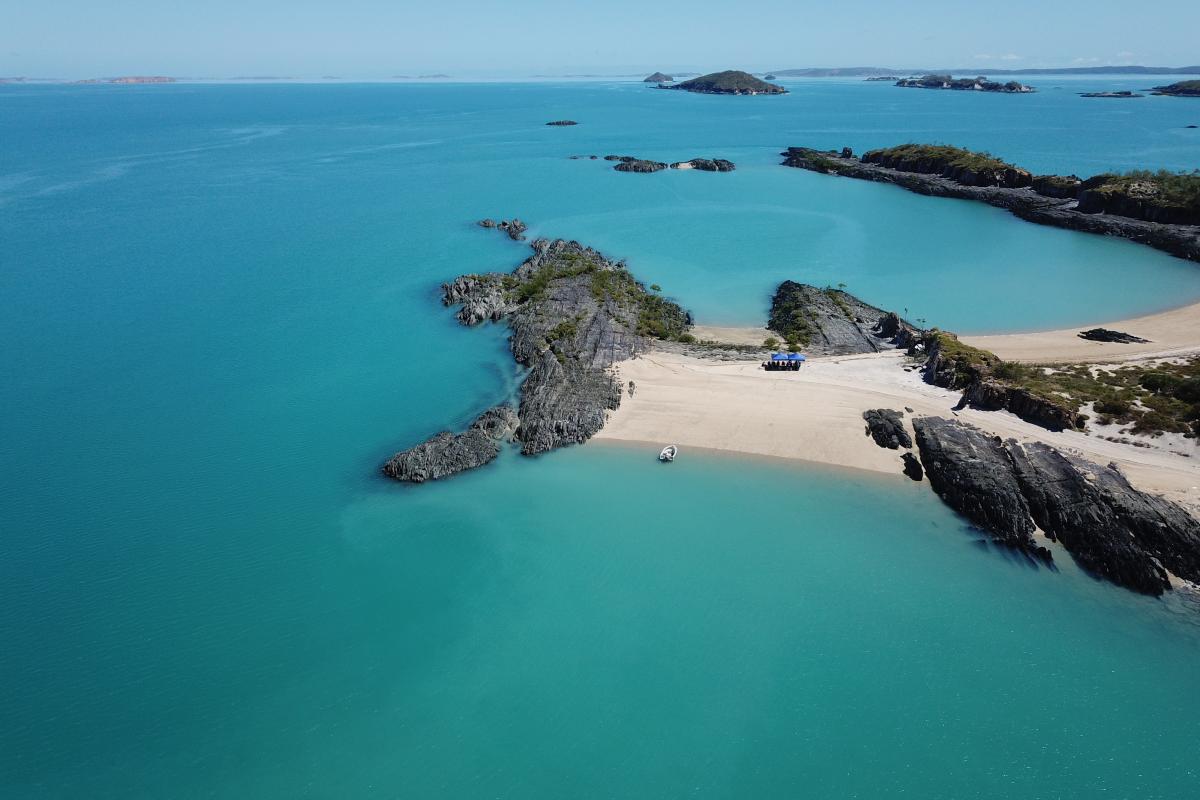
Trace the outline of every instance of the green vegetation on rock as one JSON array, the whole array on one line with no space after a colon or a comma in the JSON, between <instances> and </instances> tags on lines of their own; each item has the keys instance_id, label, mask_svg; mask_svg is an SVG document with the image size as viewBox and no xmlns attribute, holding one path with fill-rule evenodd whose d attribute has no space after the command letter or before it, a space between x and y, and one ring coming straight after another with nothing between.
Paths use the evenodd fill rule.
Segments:
<instances>
[{"instance_id":1,"label":"green vegetation on rock","mask_svg":"<svg viewBox=\"0 0 1200 800\"><path fill-rule=\"evenodd\" d=\"M785 94L787 90L780 86L766 82L744 71L728 70L700 76L671 86L662 87L699 93L718 94Z\"/></svg>"}]
</instances>

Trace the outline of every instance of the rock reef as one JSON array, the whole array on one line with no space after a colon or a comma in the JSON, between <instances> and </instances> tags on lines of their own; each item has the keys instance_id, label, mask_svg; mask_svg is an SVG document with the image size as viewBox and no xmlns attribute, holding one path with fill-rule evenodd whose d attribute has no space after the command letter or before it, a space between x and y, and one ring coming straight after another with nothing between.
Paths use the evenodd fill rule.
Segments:
<instances>
[{"instance_id":1,"label":"rock reef","mask_svg":"<svg viewBox=\"0 0 1200 800\"><path fill-rule=\"evenodd\" d=\"M1134 591L1156 596L1172 588L1171 574L1191 582L1200 581L1200 522L1174 503L1135 489L1114 465L1103 467L1040 443L1022 443L991 436L972 426L935 416L913 420L918 449L930 482L943 501L991 535L998 542L1049 563L1052 553L1037 543L1033 533L1039 528L1050 540L1059 542L1086 571Z\"/></svg>"},{"instance_id":2,"label":"rock reef","mask_svg":"<svg viewBox=\"0 0 1200 800\"><path fill-rule=\"evenodd\" d=\"M617 162L614 168L616 171L642 173L649 173L658 172L669 168L685 170L690 169L714 172L730 172L736 170L736 165L727 159L715 158L694 158L689 160L670 163L655 161L627 155L610 155L604 156L604 160Z\"/></svg>"},{"instance_id":3,"label":"rock reef","mask_svg":"<svg viewBox=\"0 0 1200 800\"><path fill-rule=\"evenodd\" d=\"M529 369L520 389L517 423L512 436L526 456L589 440L605 423L605 411L619 407L623 390L609 368L648 349L652 338L682 338L692 323L690 315L674 303L645 288L627 270L622 262L611 261L596 251L573 241L540 239L532 242L533 255L510 273L467 274L443 285L443 303L460 306L456 316L463 325L506 321L510 330L510 349L516 361ZM417 476L447 475L489 462L481 436L503 429L491 424L478 429L485 416L459 438L445 432L389 461L384 472L403 481Z\"/></svg>"},{"instance_id":4,"label":"rock reef","mask_svg":"<svg viewBox=\"0 0 1200 800\"><path fill-rule=\"evenodd\" d=\"M1124 176L1100 175L1082 182L1073 176L1038 176L985 155L943 146L909 145L866 153L861 159L846 154L793 146L784 152L784 165L823 173L894 184L919 194L974 200L1003 208L1022 219L1036 223L1129 239L1190 260L1200 260L1200 204L1192 182L1200 178L1143 173Z\"/></svg>"},{"instance_id":5,"label":"rock reef","mask_svg":"<svg viewBox=\"0 0 1200 800\"><path fill-rule=\"evenodd\" d=\"M524 234L527 229L527 225L519 219L515 218L511 220L500 220L499 222L486 218L476 223L481 227L491 229L496 229L505 232L509 237L515 241L523 241L525 238Z\"/></svg>"}]
</instances>

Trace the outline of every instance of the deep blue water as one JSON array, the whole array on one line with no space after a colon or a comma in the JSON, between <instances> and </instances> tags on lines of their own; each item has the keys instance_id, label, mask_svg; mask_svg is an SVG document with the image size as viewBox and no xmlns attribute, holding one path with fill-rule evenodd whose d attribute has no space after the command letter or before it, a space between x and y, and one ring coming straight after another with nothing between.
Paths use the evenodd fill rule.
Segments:
<instances>
[{"instance_id":1,"label":"deep blue water","mask_svg":"<svg viewBox=\"0 0 1200 800\"><path fill-rule=\"evenodd\" d=\"M590 445L531 461L515 458L441 486L395 487L374 473L386 455L509 395L518 378L499 329L463 330L437 302L437 284L462 272L513 267L527 251L470 223L480 217L521 215L538 235L575 237L618 256L711 322L761 322L770 288L780 278L846 284L865 298L958 330L1003 330L1101 320L1200 299L1196 267L1136 245L1024 224L998 211L780 168L776 152L791 144L864 148L929 138L985 149L1041 172L1198 166L1200 100L1086 101L1075 90L1148 87L1156 80L1039 80L1039 95L1012 97L912 91L854 81L794 81L786 98L707 98L622 84L0 87L0 643L0 796L9 797L947 797L1184 797L1196 792L1199 634L1195 611L1133 596L1077 574L1032 570L985 549L924 488L847 473L693 454L665 471L640 451ZM733 158L737 173L624 175L570 153ZM565 116L583 124L559 130L541 124Z\"/></svg>"}]
</instances>

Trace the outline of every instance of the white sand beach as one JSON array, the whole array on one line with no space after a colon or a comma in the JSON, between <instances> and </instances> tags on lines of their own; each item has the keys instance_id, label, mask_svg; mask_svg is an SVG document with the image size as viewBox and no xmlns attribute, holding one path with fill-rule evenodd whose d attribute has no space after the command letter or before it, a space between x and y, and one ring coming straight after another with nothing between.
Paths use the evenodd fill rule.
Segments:
<instances>
[{"instance_id":1,"label":"white sand beach","mask_svg":"<svg viewBox=\"0 0 1200 800\"><path fill-rule=\"evenodd\" d=\"M959 337L963 342L992 352L1004 359L1035 363L1096 362L1122 361L1137 358L1177 356L1200 352L1200 304L1193 304L1163 312L1102 324L1039 332ZM1080 330L1092 327L1103 327L1147 339L1148 343L1120 344L1088 341L1077 337Z\"/></svg>"},{"instance_id":2,"label":"white sand beach","mask_svg":"<svg viewBox=\"0 0 1200 800\"><path fill-rule=\"evenodd\" d=\"M923 383L902 352L812 359L798 372L765 372L757 360L722 362L657 351L619 365L620 380L637 386L632 397L627 396L595 439L645 443L654 453L666 443L679 444L685 454L688 446L810 461L900 475L900 452L878 447L866 434L861 412L873 408L912 409L905 417L932 415L958 418L1005 437L1043 441L1101 464L1116 462L1135 486L1162 494L1193 508L1200 506L1200 452L1190 441L1173 450L1118 443L1075 431L1052 432L1023 421L1008 412L966 409L954 412L960 394Z\"/></svg>"}]
</instances>

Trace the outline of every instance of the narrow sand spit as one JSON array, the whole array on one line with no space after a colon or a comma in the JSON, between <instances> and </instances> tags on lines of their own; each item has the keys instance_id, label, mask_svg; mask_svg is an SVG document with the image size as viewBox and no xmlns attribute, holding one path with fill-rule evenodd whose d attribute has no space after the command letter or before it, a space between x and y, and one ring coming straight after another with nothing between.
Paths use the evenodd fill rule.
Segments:
<instances>
[{"instance_id":1,"label":"narrow sand spit","mask_svg":"<svg viewBox=\"0 0 1200 800\"><path fill-rule=\"evenodd\" d=\"M925 384L917 372L905 370L908 361L902 352L811 359L798 373L762 371L758 360L721 362L656 351L617 366L622 383L633 381L637 387L632 397L627 396L595 439L646 443L654 455L666 443L689 446L796 459L901 475L900 452L880 448L865 433L862 411L873 408L913 409L905 418L922 415L956 417L1001 436L1025 440L1039 440L1101 464L1116 463L1137 487L1165 495L1194 509L1200 504L1200 449L1188 444L1196 459L1164 450L1118 443L1072 431L1051 432L1002 411L954 410L960 394Z\"/></svg>"}]
</instances>

